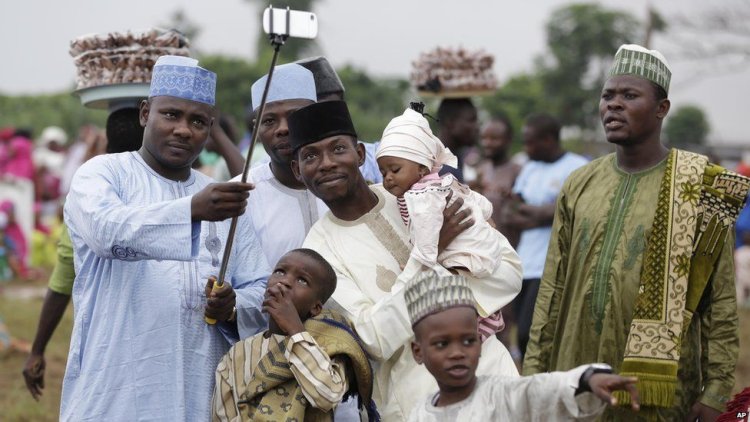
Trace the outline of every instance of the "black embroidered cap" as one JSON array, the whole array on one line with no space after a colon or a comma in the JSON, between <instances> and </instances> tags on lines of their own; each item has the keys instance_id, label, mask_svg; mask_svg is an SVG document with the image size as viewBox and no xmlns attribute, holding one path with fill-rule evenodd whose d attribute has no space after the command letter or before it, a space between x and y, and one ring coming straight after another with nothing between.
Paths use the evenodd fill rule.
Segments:
<instances>
[{"instance_id":1,"label":"black embroidered cap","mask_svg":"<svg viewBox=\"0 0 750 422\"><path fill-rule=\"evenodd\" d=\"M326 101L319 103L311 104L292 113L288 118L289 142L295 152L301 147L336 135L347 135L357 137L348 109L344 101Z\"/></svg>"}]
</instances>

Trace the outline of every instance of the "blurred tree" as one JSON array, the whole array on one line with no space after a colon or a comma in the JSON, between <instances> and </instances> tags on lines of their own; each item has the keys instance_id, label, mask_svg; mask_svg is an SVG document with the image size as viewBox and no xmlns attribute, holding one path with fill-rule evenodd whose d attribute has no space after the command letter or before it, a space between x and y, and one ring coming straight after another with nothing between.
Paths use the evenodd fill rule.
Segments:
<instances>
[{"instance_id":1,"label":"blurred tree","mask_svg":"<svg viewBox=\"0 0 750 422\"><path fill-rule=\"evenodd\" d=\"M65 130L71 140L77 136L79 128L86 124L94 124L100 127L104 127L107 115L106 110L95 110L84 108L81 104L79 99L69 93L60 94L25 96L7 96L0 94L0 127L10 126L31 128L35 137L39 135L44 128L51 125L59 126Z\"/></svg>"},{"instance_id":2,"label":"blurred tree","mask_svg":"<svg viewBox=\"0 0 750 422\"><path fill-rule=\"evenodd\" d=\"M177 9L171 14L168 22L160 24L159 26L168 29L174 29L185 35L190 42L191 55L194 56L198 54L197 40L201 32L200 26L189 18L183 9Z\"/></svg>"},{"instance_id":3,"label":"blurred tree","mask_svg":"<svg viewBox=\"0 0 750 422\"><path fill-rule=\"evenodd\" d=\"M532 73L528 74L520 74L512 77L492 96L482 98L480 104L491 116L504 115L509 119L514 129L514 144L520 145L521 140L521 127L526 116L535 112L545 112L556 114L557 110L550 109L550 104L545 101L545 93L543 85L543 81L539 75Z\"/></svg>"},{"instance_id":4,"label":"blurred tree","mask_svg":"<svg viewBox=\"0 0 750 422\"><path fill-rule=\"evenodd\" d=\"M703 10L692 8L689 13L681 10L669 14L670 28L663 40L668 44L667 51L674 61L692 61L693 75L684 75L681 79L683 84L708 75L718 75L745 71L750 61L750 0L725 0L720 2L702 2Z\"/></svg>"},{"instance_id":5,"label":"blurred tree","mask_svg":"<svg viewBox=\"0 0 750 422\"><path fill-rule=\"evenodd\" d=\"M175 29L183 33L190 41L191 45L195 43L202 30L199 25L188 18L187 14L181 9L176 9L169 17L169 21L159 25L162 27L169 29Z\"/></svg>"},{"instance_id":6,"label":"blurred tree","mask_svg":"<svg viewBox=\"0 0 750 422\"><path fill-rule=\"evenodd\" d=\"M364 71L348 65L337 70L345 89L345 98L360 139L370 141L379 140L386 125L394 117L401 114L408 106L409 85L408 81L399 79L374 79Z\"/></svg>"},{"instance_id":7,"label":"blurred tree","mask_svg":"<svg viewBox=\"0 0 750 422\"><path fill-rule=\"evenodd\" d=\"M217 74L216 103L218 109L233 116L238 123L245 121L245 116L251 100L251 87L252 83L267 73L270 60L260 61L253 63L241 58L218 55L202 55L199 60L202 66L213 71Z\"/></svg>"},{"instance_id":8,"label":"blurred tree","mask_svg":"<svg viewBox=\"0 0 750 422\"><path fill-rule=\"evenodd\" d=\"M655 9L649 5L648 10L648 17L646 23L645 34L644 39L642 45L646 48L651 48L651 44L653 37L654 33L659 32L665 32L668 26L667 23L659 12Z\"/></svg>"},{"instance_id":9,"label":"blurred tree","mask_svg":"<svg viewBox=\"0 0 750 422\"><path fill-rule=\"evenodd\" d=\"M551 54L540 59L538 63L538 73L542 79L546 100L564 125L574 125L585 129L598 126L597 107L599 94L614 53L621 44L632 42L636 37L640 24L632 15L626 12L611 10L597 4L572 4L560 8L554 11L546 23L547 43Z\"/></svg>"},{"instance_id":10,"label":"blurred tree","mask_svg":"<svg viewBox=\"0 0 750 422\"><path fill-rule=\"evenodd\" d=\"M614 53L621 44L631 42L636 36L640 25L634 17L625 12L609 10L597 4L572 4L556 9L546 23L548 54L537 57L532 71L510 76L496 94L482 100L483 107L491 113L502 113L509 117L515 128L520 128L525 117L532 112L547 112L559 118L564 125L580 127L583 138L592 138L599 123L597 109L599 94ZM520 130L516 130L516 137L520 140Z\"/></svg>"},{"instance_id":11,"label":"blurred tree","mask_svg":"<svg viewBox=\"0 0 750 422\"><path fill-rule=\"evenodd\" d=\"M684 148L691 146L704 145L708 134L710 130L710 125L704 112L700 107L693 105L686 105L678 108L669 114L665 126L664 131L671 146Z\"/></svg>"}]
</instances>

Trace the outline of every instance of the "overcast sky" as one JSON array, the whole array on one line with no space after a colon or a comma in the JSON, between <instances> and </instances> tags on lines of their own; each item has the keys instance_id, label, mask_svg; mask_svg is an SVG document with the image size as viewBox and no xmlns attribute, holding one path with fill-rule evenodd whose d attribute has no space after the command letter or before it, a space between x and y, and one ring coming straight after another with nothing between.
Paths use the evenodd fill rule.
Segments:
<instances>
[{"instance_id":1,"label":"overcast sky","mask_svg":"<svg viewBox=\"0 0 750 422\"><path fill-rule=\"evenodd\" d=\"M532 68L534 57L545 52L544 23L555 8L571 2L560 0L464 0L460 2L441 0L321 0L316 7L320 28L318 40L324 53L335 66L351 63L376 75L408 78L412 61L422 52L438 46L463 46L470 49L483 48L495 55L495 72L502 83L509 75ZM189 20L200 26L201 32L195 44L202 51L252 58L260 15L258 3L239 0L133 0L125 1L97 0L26 0L4 2L0 38L4 55L0 68L0 93L7 94L59 92L72 88L75 71L68 49L70 40L84 34L147 28L168 22L172 11L183 9ZM712 140L718 143L739 143L748 138L744 122L748 115L746 98L750 98L750 70L695 78L696 64L671 60L673 75L670 97L674 108L690 103L699 105L707 112L712 128ZM698 14L704 8L727 0L707 3L699 0L659 0L653 2L664 15L678 9ZM647 0L614 1L604 0L599 2L609 7L625 8L639 18L645 17ZM652 48L669 49L668 41L657 36Z\"/></svg>"}]
</instances>

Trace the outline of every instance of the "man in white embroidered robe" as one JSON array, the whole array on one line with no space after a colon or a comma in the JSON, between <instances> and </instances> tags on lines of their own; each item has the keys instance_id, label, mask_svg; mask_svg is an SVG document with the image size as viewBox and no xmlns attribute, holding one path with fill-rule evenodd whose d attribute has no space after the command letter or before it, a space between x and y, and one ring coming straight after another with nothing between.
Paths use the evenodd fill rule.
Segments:
<instances>
[{"instance_id":1,"label":"man in white embroidered robe","mask_svg":"<svg viewBox=\"0 0 750 422\"><path fill-rule=\"evenodd\" d=\"M379 185L368 186L357 169L364 159L364 148L356 142L356 136L345 102L331 101L305 107L290 115L290 142L296 153L292 168L307 187L327 204L330 210L310 231L303 246L320 252L337 271L338 285L330 303L352 321L366 349L377 363L374 398L385 421L405 420L417 400L436 388L436 383L425 368L418 366L408 350L412 334L403 294L408 277L397 278L409 258L408 231L401 219L396 200ZM502 264L488 280L471 280L470 284L484 316L494 312L511 301L520 289L521 275L520 261L511 246L506 246ZM493 337L483 345L484 356L479 371L485 373L517 375L517 371L506 349ZM459 212L460 202L447 209L447 228L454 231L441 237L441 245L450 241L462 227L460 223L468 213Z\"/></svg>"}]
</instances>

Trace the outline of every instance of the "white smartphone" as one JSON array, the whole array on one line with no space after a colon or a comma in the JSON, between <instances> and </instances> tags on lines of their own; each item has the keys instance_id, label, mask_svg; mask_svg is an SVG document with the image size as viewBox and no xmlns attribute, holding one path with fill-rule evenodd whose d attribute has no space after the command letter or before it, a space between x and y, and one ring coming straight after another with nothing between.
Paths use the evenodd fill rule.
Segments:
<instances>
[{"instance_id":1,"label":"white smartphone","mask_svg":"<svg viewBox=\"0 0 750 422\"><path fill-rule=\"evenodd\" d=\"M318 22L315 13L286 9L269 7L264 10L263 17L263 29L268 34L285 35L296 38L312 39L316 38L318 31Z\"/></svg>"}]
</instances>

